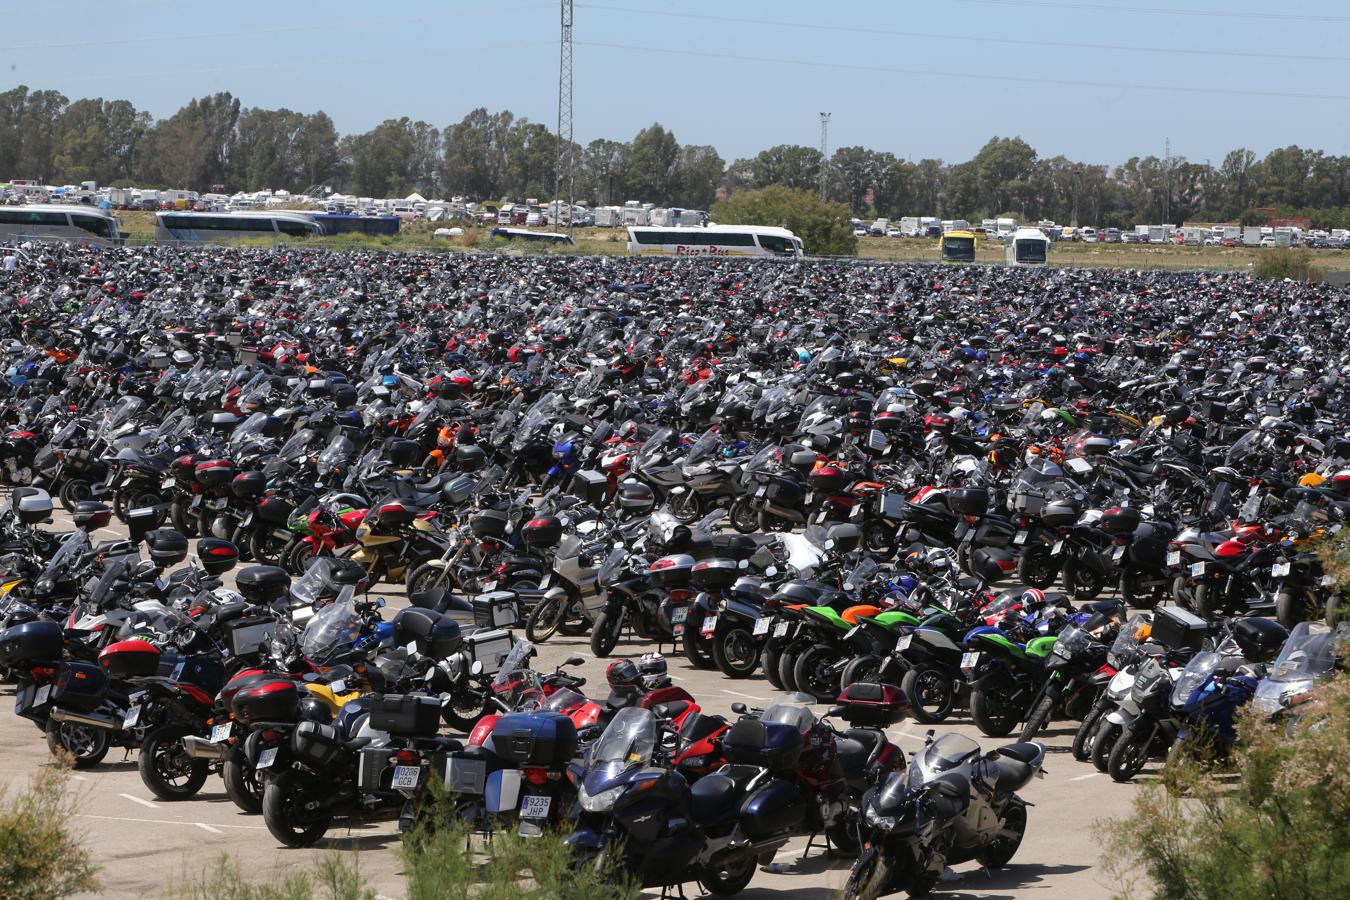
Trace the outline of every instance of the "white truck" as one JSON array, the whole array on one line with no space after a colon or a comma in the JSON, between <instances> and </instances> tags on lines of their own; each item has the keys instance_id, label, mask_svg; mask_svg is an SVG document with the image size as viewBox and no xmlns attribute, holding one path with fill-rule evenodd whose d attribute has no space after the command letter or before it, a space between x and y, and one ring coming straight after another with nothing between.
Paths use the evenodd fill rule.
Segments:
<instances>
[{"instance_id":1,"label":"white truck","mask_svg":"<svg viewBox=\"0 0 1350 900\"><path fill-rule=\"evenodd\" d=\"M621 224L625 226L646 226L650 224L650 211L637 201L627 201L623 207Z\"/></svg>"},{"instance_id":2,"label":"white truck","mask_svg":"<svg viewBox=\"0 0 1350 900\"><path fill-rule=\"evenodd\" d=\"M1148 243L1153 244L1162 244L1170 242L1175 230L1174 226L1168 225L1149 225L1148 228Z\"/></svg>"},{"instance_id":3,"label":"white truck","mask_svg":"<svg viewBox=\"0 0 1350 900\"><path fill-rule=\"evenodd\" d=\"M906 237L920 236L921 232L921 221L919 217L909 216L901 217L899 228Z\"/></svg>"},{"instance_id":4,"label":"white truck","mask_svg":"<svg viewBox=\"0 0 1350 900\"><path fill-rule=\"evenodd\" d=\"M1259 226L1245 226L1242 231L1242 246L1253 247L1261 246L1262 230Z\"/></svg>"}]
</instances>

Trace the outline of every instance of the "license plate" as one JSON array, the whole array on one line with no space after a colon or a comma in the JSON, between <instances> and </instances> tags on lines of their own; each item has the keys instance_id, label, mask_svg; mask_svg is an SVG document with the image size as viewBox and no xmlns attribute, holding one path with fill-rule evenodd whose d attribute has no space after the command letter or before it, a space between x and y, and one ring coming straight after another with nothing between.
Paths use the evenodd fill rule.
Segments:
<instances>
[{"instance_id":1,"label":"license plate","mask_svg":"<svg viewBox=\"0 0 1350 900\"><path fill-rule=\"evenodd\" d=\"M700 632L704 635L708 635L714 633L717 625L718 615L715 614L705 617L701 625Z\"/></svg>"},{"instance_id":2,"label":"license plate","mask_svg":"<svg viewBox=\"0 0 1350 900\"><path fill-rule=\"evenodd\" d=\"M755 636L761 636L768 633L772 622L772 618L760 618L756 620L752 633Z\"/></svg>"},{"instance_id":3,"label":"license plate","mask_svg":"<svg viewBox=\"0 0 1350 900\"><path fill-rule=\"evenodd\" d=\"M1059 555L1065 542L1062 539L1055 542L1051 550L1051 555L1055 556Z\"/></svg>"},{"instance_id":4,"label":"license plate","mask_svg":"<svg viewBox=\"0 0 1350 900\"><path fill-rule=\"evenodd\" d=\"M1114 550L1112 555L1113 561L1118 562L1123 558L1126 548L1124 545L1118 545Z\"/></svg>"},{"instance_id":5,"label":"license plate","mask_svg":"<svg viewBox=\"0 0 1350 900\"><path fill-rule=\"evenodd\" d=\"M520 809L520 818L535 819L547 819L551 806L551 796L527 795L522 797Z\"/></svg>"},{"instance_id":6,"label":"license plate","mask_svg":"<svg viewBox=\"0 0 1350 900\"><path fill-rule=\"evenodd\" d=\"M141 707L137 705L130 708L124 717L122 727L124 731L135 727L139 719Z\"/></svg>"},{"instance_id":7,"label":"license plate","mask_svg":"<svg viewBox=\"0 0 1350 900\"><path fill-rule=\"evenodd\" d=\"M1092 471L1092 465L1085 460L1080 458L1074 458L1067 461L1067 464L1071 471L1077 474L1085 474Z\"/></svg>"},{"instance_id":8,"label":"license plate","mask_svg":"<svg viewBox=\"0 0 1350 900\"><path fill-rule=\"evenodd\" d=\"M757 498L763 498L767 496L768 490L767 486L760 486L755 492L754 496Z\"/></svg>"},{"instance_id":9,"label":"license plate","mask_svg":"<svg viewBox=\"0 0 1350 900\"><path fill-rule=\"evenodd\" d=\"M1289 576L1291 569L1291 564L1287 562L1272 564L1271 573L1272 577L1279 578Z\"/></svg>"},{"instance_id":10,"label":"license plate","mask_svg":"<svg viewBox=\"0 0 1350 900\"><path fill-rule=\"evenodd\" d=\"M1169 566L1178 566L1181 562L1181 551L1169 551L1166 557L1166 564Z\"/></svg>"},{"instance_id":11,"label":"license plate","mask_svg":"<svg viewBox=\"0 0 1350 900\"><path fill-rule=\"evenodd\" d=\"M774 636L780 638L786 636L790 626L789 622L778 622L774 630Z\"/></svg>"},{"instance_id":12,"label":"license plate","mask_svg":"<svg viewBox=\"0 0 1350 900\"><path fill-rule=\"evenodd\" d=\"M228 505L229 499L221 497L223 498L213 498L207 501L206 505L209 509L216 510L226 508Z\"/></svg>"},{"instance_id":13,"label":"license plate","mask_svg":"<svg viewBox=\"0 0 1350 900\"><path fill-rule=\"evenodd\" d=\"M895 648L896 652L902 652L908 649L912 642L912 634L905 634L898 638Z\"/></svg>"},{"instance_id":14,"label":"license plate","mask_svg":"<svg viewBox=\"0 0 1350 900\"><path fill-rule=\"evenodd\" d=\"M49 684L41 687L36 691L32 706L40 706L46 703L52 691L52 686Z\"/></svg>"},{"instance_id":15,"label":"license plate","mask_svg":"<svg viewBox=\"0 0 1350 900\"><path fill-rule=\"evenodd\" d=\"M672 623L677 624L683 623L687 620L689 609L687 606L682 606L673 610L671 616Z\"/></svg>"},{"instance_id":16,"label":"license plate","mask_svg":"<svg viewBox=\"0 0 1350 900\"><path fill-rule=\"evenodd\" d=\"M211 743L221 743L230 739L232 728L232 723L226 722L214 726L211 731L210 740Z\"/></svg>"},{"instance_id":17,"label":"license plate","mask_svg":"<svg viewBox=\"0 0 1350 900\"><path fill-rule=\"evenodd\" d=\"M421 770L421 766L405 766L401 765L395 767L391 788L405 790L414 790L418 786Z\"/></svg>"},{"instance_id":18,"label":"license plate","mask_svg":"<svg viewBox=\"0 0 1350 900\"><path fill-rule=\"evenodd\" d=\"M962 654L961 667L963 671L974 669L978 663L980 652L966 652Z\"/></svg>"},{"instance_id":19,"label":"license plate","mask_svg":"<svg viewBox=\"0 0 1350 900\"><path fill-rule=\"evenodd\" d=\"M1205 574L1206 566L1206 562L1198 562L1191 565L1189 571L1192 576L1202 576Z\"/></svg>"},{"instance_id":20,"label":"license plate","mask_svg":"<svg viewBox=\"0 0 1350 900\"><path fill-rule=\"evenodd\" d=\"M161 490L168 490L174 487L175 479L169 478L162 482L161 486Z\"/></svg>"},{"instance_id":21,"label":"license plate","mask_svg":"<svg viewBox=\"0 0 1350 900\"><path fill-rule=\"evenodd\" d=\"M278 752L278 748L272 747L262 751L256 764L255 769L262 769L269 768L274 762Z\"/></svg>"},{"instance_id":22,"label":"license plate","mask_svg":"<svg viewBox=\"0 0 1350 900\"><path fill-rule=\"evenodd\" d=\"M1029 532L1026 530L1019 530L1014 537L1013 541L1014 545L1020 546L1025 544L1029 536Z\"/></svg>"},{"instance_id":23,"label":"license plate","mask_svg":"<svg viewBox=\"0 0 1350 900\"><path fill-rule=\"evenodd\" d=\"M964 521L960 521L957 525L954 531L954 537L959 541L969 532L970 528L969 524Z\"/></svg>"}]
</instances>

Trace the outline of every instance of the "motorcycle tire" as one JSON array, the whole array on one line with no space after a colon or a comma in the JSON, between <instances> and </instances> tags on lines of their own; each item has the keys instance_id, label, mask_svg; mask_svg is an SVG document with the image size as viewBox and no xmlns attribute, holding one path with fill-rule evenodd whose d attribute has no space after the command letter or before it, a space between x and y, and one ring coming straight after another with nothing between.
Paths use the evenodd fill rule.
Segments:
<instances>
[{"instance_id":1,"label":"motorcycle tire","mask_svg":"<svg viewBox=\"0 0 1350 900\"><path fill-rule=\"evenodd\" d=\"M296 770L290 770L281 773L267 783L263 795L262 810L264 821L270 833L285 846L296 848L311 846L325 835L333 820L333 813L323 802L328 790L318 779L308 773Z\"/></svg>"},{"instance_id":2,"label":"motorcycle tire","mask_svg":"<svg viewBox=\"0 0 1350 900\"><path fill-rule=\"evenodd\" d=\"M729 678L742 679L752 676L760 664L761 649L750 628L743 625L736 625L719 630L712 642L712 656L717 669Z\"/></svg>"},{"instance_id":3,"label":"motorcycle tire","mask_svg":"<svg viewBox=\"0 0 1350 900\"><path fill-rule=\"evenodd\" d=\"M1131 566L1122 571L1119 580L1119 588L1122 598L1129 607L1139 609L1151 609L1163 600L1167 592L1168 585L1165 579L1161 579L1158 584L1150 588L1145 588L1142 583L1148 580L1146 574L1141 570Z\"/></svg>"},{"instance_id":4,"label":"motorcycle tire","mask_svg":"<svg viewBox=\"0 0 1350 900\"><path fill-rule=\"evenodd\" d=\"M130 493L118 492L114 498L114 514L123 524L127 524L127 516L131 510L151 507L156 508L157 512L152 528L157 528L163 525L167 517L167 511L163 504L163 498L158 492L143 488L133 488Z\"/></svg>"},{"instance_id":5,"label":"motorcycle tire","mask_svg":"<svg viewBox=\"0 0 1350 900\"><path fill-rule=\"evenodd\" d=\"M45 731L46 741L52 756L67 755L72 756L72 764L75 769L87 769L97 765L104 759L110 748L110 733L104 729L64 722L48 721Z\"/></svg>"},{"instance_id":6,"label":"motorcycle tire","mask_svg":"<svg viewBox=\"0 0 1350 900\"><path fill-rule=\"evenodd\" d=\"M991 690L977 689L972 691L970 699L970 712L972 720L981 733L988 737L999 738L1005 737L1013 732L1022 718L1022 710L1013 708L1009 694L1001 685Z\"/></svg>"},{"instance_id":7,"label":"motorcycle tire","mask_svg":"<svg viewBox=\"0 0 1350 900\"><path fill-rule=\"evenodd\" d=\"M314 545L298 540L287 553L283 566L292 576L297 578L302 576L312 560L321 555L326 555L316 550Z\"/></svg>"},{"instance_id":8,"label":"motorcycle tire","mask_svg":"<svg viewBox=\"0 0 1350 900\"><path fill-rule=\"evenodd\" d=\"M1104 719L1098 727L1090 749L1089 757L1095 769L1102 773L1106 773L1108 761L1111 751L1122 732L1122 726Z\"/></svg>"},{"instance_id":9,"label":"motorcycle tire","mask_svg":"<svg viewBox=\"0 0 1350 900\"><path fill-rule=\"evenodd\" d=\"M1063 579L1066 593L1075 601L1084 603L1093 601L1100 595L1107 585L1107 576L1091 569L1074 558L1070 558L1063 567Z\"/></svg>"},{"instance_id":10,"label":"motorcycle tire","mask_svg":"<svg viewBox=\"0 0 1350 900\"><path fill-rule=\"evenodd\" d=\"M899 542L895 527L880 519L872 519L863 525L863 539L865 548L870 552L878 556L883 560L888 560L896 554Z\"/></svg>"},{"instance_id":11,"label":"motorcycle tire","mask_svg":"<svg viewBox=\"0 0 1350 900\"><path fill-rule=\"evenodd\" d=\"M862 682L871 683L880 683L881 658L871 654L865 654L852 659L845 667L841 675L841 684L848 685Z\"/></svg>"},{"instance_id":12,"label":"motorcycle tire","mask_svg":"<svg viewBox=\"0 0 1350 900\"><path fill-rule=\"evenodd\" d=\"M708 863L699 867L696 878L699 883L708 893L720 896L732 896L739 893L747 887L754 875L757 867L755 857L744 856L728 864L719 863L720 856L714 856ZM722 854L730 857L735 854Z\"/></svg>"},{"instance_id":13,"label":"motorcycle tire","mask_svg":"<svg viewBox=\"0 0 1350 900\"><path fill-rule=\"evenodd\" d=\"M222 778L226 794L241 811L254 815L261 813L264 786L256 772L247 762L242 751L235 749L225 760L222 766Z\"/></svg>"},{"instance_id":14,"label":"motorcycle tire","mask_svg":"<svg viewBox=\"0 0 1350 900\"><path fill-rule=\"evenodd\" d=\"M1041 543L1023 549L1019 557L1017 567L1017 576L1020 581L1028 586L1043 590L1049 588L1059 576L1059 566L1055 564L1050 552L1051 548Z\"/></svg>"},{"instance_id":15,"label":"motorcycle tire","mask_svg":"<svg viewBox=\"0 0 1350 900\"><path fill-rule=\"evenodd\" d=\"M838 858L855 858L862 847L862 842L859 832L859 823L854 815L850 813L826 828L826 835L831 847L832 855Z\"/></svg>"},{"instance_id":16,"label":"motorcycle tire","mask_svg":"<svg viewBox=\"0 0 1350 900\"><path fill-rule=\"evenodd\" d=\"M458 586L452 572L447 567L433 566L428 563L422 563L409 571L405 579L407 588L407 594L411 595L441 587L450 592L457 590Z\"/></svg>"},{"instance_id":17,"label":"motorcycle tire","mask_svg":"<svg viewBox=\"0 0 1350 900\"><path fill-rule=\"evenodd\" d=\"M1026 808L1018 803L1012 803L1004 809L1000 822L1000 836L991 841L980 853L977 858L986 868L991 870L1005 868L1016 853L1024 837L1027 823ZM1002 831L1012 832L1012 836L1003 836Z\"/></svg>"},{"instance_id":18,"label":"motorcycle tire","mask_svg":"<svg viewBox=\"0 0 1350 900\"><path fill-rule=\"evenodd\" d=\"M784 689L779 673L779 661L784 644L781 640L770 638L767 642L761 654L760 662L767 680L774 689L780 690Z\"/></svg>"},{"instance_id":19,"label":"motorcycle tire","mask_svg":"<svg viewBox=\"0 0 1350 900\"><path fill-rule=\"evenodd\" d=\"M1094 706L1077 729L1071 747L1071 752L1075 760L1086 763L1090 759L1093 739L1099 726L1103 724L1107 709L1101 706Z\"/></svg>"},{"instance_id":20,"label":"motorcycle tire","mask_svg":"<svg viewBox=\"0 0 1350 900\"><path fill-rule=\"evenodd\" d=\"M957 697L955 686L950 675L932 667L917 667L909 669L902 678L900 686L911 705L911 711L916 720L923 724L935 724L943 722L950 716L956 705Z\"/></svg>"},{"instance_id":21,"label":"motorcycle tire","mask_svg":"<svg viewBox=\"0 0 1350 900\"><path fill-rule=\"evenodd\" d=\"M58 494L59 500L63 508L72 513L77 503L92 499L92 486L86 479L68 479L61 487Z\"/></svg>"},{"instance_id":22,"label":"motorcycle tire","mask_svg":"<svg viewBox=\"0 0 1350 900\"><path fill-rule=\"evenodd\" d=\"M670 505L671 514L682 524L687 525L693 524L699 519L700 507L697 494L691 490L686 490L674 498Z\"/></svg>"},{"instance_id":23,"label":"motorcycle tire","mask_svg":"<svg viewBox=\"0 0 1350 900\"><path fill-rule=\"evenodd\" d=\"M809 694L821 703L831 703L838 699L841 688L841 673L833 673L831 667L839 661L840 653L835 647L828 645L813 645L798 656L794 662L793 677L796 689Z\"/></svg>"},{"instance_id":24,"label":"motorcycle tire","mask_svg":"<svg viewBox=\"0 0 1350 900\"><path fill-rule=\"evenodd\" d=\"M1276 620L1287 629L1291 629L1296 625L1306 619L1315 618L1316 604L1314 598L1307 594L1302 595L1291 593L1287 590L1283 590L1276 595Z\"/></svg>"},{"instance_id":25,"label":"motorcycle tire","mask_svg":"<svg viewBox=\"0 0 1350 900\"><path fill-rule=\"evenodd\" d=\"M733 529L739 533L746 534L756 533L759 529L759 515L747 497L736 498L728 511L728 520Z\"/></svg>"},{"instance_id":26,"label":"motorcycle tire","mask_svg":"<svg viewBox=\"0 0 1350 900\"><path fill-rule=\"evenodd\" d=\"M254 561L261 565L279 566L289 545L289 540L283 542L268 530L256 529L249 534L247 540L248 550Z\"/></svg>"},{"instance_id":27,"label":"motorcycle tire","mask_svg":"<svg viewBox=\"0 0 1350 900\"><path fill-rule=\"evenodd\" d=\"M169 513L169 519L175 530L190 538L198 536L196 517L190 514L188 507L181 498L176 497L170 504Z\"/></svg>"},{"instance_id":28,"label":"motorcycle tire","mask_svg":"<svg viewBox=\"0 0 1350 900\"><path fill-rule=\"evenodd\" d=\"M680 640L684 654L694 668L703 669L712 669L715 664L711 648L701 635L701 629L703 614L694 607L690 607L690 613L684 624Z\"/></svg>"},{"instance_id":29,"label":"motorcycle tire","mask_svg":"<svg viewBox=\"0 0 1350 900\"><path fill-rule=\"evenodd\" d=\"M1041 696L1028 715L1018 740L1022 742L1027 742L1035 740L1037 735L1050 721L1055 705L1055 698L1048 696Z\"/></svg>"},{"instance_id":30,"label":"motorcycle tire","mask_svg":"<svg viewBox=\"0 0 1350 900\"><path fill-rule=\"evenodd\" d=\"M778 663L779 680L782 684L781 690L791 693L799 691L795 677L795 668L798 657L813 645L800 642L795 642L783 650L779 656Z\"/></svg>"},{"instance_id":31,"label":"motorcycle tire","mask_svg":"<svg viewBox=\"0 0 1350 900\"><path fill-rule=\"evenodd\" d=\"M468 696L456 698L452 695L451 699L442 705L441 709L443 721L452 728L468 734L482 717L488 713L490 709L489 704L486 698L473 698L472 702L466 702L470 700Z\"/></svg>"},{"instance_id":32,"label":"motorcycle tire","mask_svg":"<svg viewBox=\"0 0 1350 900\"><path fill-rule=\"evenodd\" d=\"M1151 732L1147 732L1133 724L1124 730L1113 746L1108 759L1107 772L1114 781L1119 782L1130 781L1143 770L1149 760L1149 744L1151 740Z\"/></svg>"},{"instance_id":33,"label":"motorcycle tire","mask_svg":"<svg viewBox=\"0 0 1350 900\"><path fill-rule=\"evenodd\" d=\"M767 534L789 532L794 528L792 521L762 510L758 514L758 530Z\"/></svg>"},{"instance_id":34,"label":"motorcycle tire","mask_svg":"<svg viewBox=\"0 0 1350 900\"><path fill-rule=\"evenodd\" d=\"M890 892L897 867L894 860L882 852L872 848L859 858L852 867L843 889L842 900L877 900Z\"/></svg>"},{"instance_id":35,"label":"motorcycle tire","mask_svg":"<svg viewBox=\"0 0 1350 900\"><path fill-rule=\"evenodd\" d=\"M624 618L622 612L612 616L606 612L601 612L593 624L590 637L590 645L592 653L598 658L606 658L614 651L623 630Z\"/></svg>"},{"instance_id":36,"label":"motorcycle tire","mask_svg":"<svg viewBox=\"0 0 1350 900\"><path fill-rule=\"evenodd\" d=\"M527 638L533 643L543 643L556 634L566 614L567 597L545 597L535 606L527 619L525 629Z\"/></svg>"},{"instance_id":37,"label":"motorcycle tire","mask_svg":"<svg viewBox=\"0 0 1350 900\"><path fill-rule=\"evenodd\" d=\"M189 757L183 745L183 737L190 732L180 727L166 726L152 731L145 738L138 753L138 769L143 783L157 798L167 801L185 800L195 796L204 785L209 774L209 765L206 760Z\"/></svg>"},{"instance_id":38,"label":"motorcycle tire","mask_svg":"<svg viewBox=\"0 0 1350 900\"><path fill-rule=\"evenodd\" d=\"M1222 612L1222 599L1218 594L1213 583L1205 582L1196 586L1193 598L1194 612L1201 617L1211 621Z\"/></svg>"}]
</instances>

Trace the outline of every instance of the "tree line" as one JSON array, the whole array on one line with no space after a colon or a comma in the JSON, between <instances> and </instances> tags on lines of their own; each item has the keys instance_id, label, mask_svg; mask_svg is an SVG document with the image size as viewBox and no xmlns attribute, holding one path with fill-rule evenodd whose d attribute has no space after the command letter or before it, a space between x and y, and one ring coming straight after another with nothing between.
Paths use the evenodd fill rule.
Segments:
<instances>
[{"instance_id":1,"label":"tree line","mask_svg":"<svg viewBox=\"0 0 1350 900\"><path fill-rule=\"evenodd\" d=\"M1261 157L1245 147L1230 152L1217 166L1180 157L1136 156L1114 166L1041 156L1020 137L994 137L969 161L913 160L859 146L837 148L827 161L815 147L783 144L728 164L711 145L681 145L671 131L655 123L626 141L601 138L573 148L576 199L615 205L631 199L690 208L709 208L718 198L740 190L779 186L816 191L824 168L826 199L844 203L859 217L921 215L973 219L1010 214L1022 220L1124 226L1142 223L1249 219L1253 208L1271 207L1310 215L1315 227L1350 225L1350 158L1289 145ZM365 133L341 135L327 113L245 107L228 91L192 100L170 116L159 120L125 100L69 99L59 92L20 86L0 94L0 178L34 178L46 183L98 183L203 190L223 184L228 191L274 189L302 192L318 185L359 196L462 196L481 200L551 196L559 144L548 125L479 107L445 128L406 117L386 120Z\"/></svg>"}]
</instances>

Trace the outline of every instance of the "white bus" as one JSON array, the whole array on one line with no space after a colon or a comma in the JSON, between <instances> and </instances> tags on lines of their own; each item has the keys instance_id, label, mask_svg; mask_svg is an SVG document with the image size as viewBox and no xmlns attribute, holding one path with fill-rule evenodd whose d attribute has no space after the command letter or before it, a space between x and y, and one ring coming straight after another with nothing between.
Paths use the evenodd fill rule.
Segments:
<instances>
[{"instance_id":1,"label":"white bus","mask_svg":"<svg viewBox=\"0 0 1350 900\"><path fill-rule=\"evenodd\" d=\"M1040 229L1023 227L1016 230L1006 244L1006 263L1011 266L1046 265L1049 247L1051 242Z\"/></svg>"},{"instance_id":2,"label":"white bus","mask_svg":"<svg viewBox=\"0 0 1350 900\"><path fill-rule=\"evenodd\" d=\"M804 254L802 241L787 229L767 226L725 226L714 225L701 228L664 228L629 226L628 253L636 255L803 258Z\"/></svg>"},{"instance_id":3,"label":"white bus","mask_svg":"<svg viewBox=\"0 0 1350 900\"><path fill-rule=\"evenodd\" d=\"M0 240L7 242L19 242L27 240L60 241L77 244L114 245L122 242L117 219L105 211L91 206L78 205L32 204L34 205L0 207Z\"/></svg>"},{"instance_id":4,"label":"white bus","mask_svg":"<svg viewBox=\"0 0 1350 900\"><path fill-rule=\"evenodd\" d=\"M322 228L307 215L292 211L208 213L165 211L156 214L156 238L160 241L187 243L202 243L261 237L276 240L285 237L310 237L322 234Z\"/></svg>"}]
</instances>

